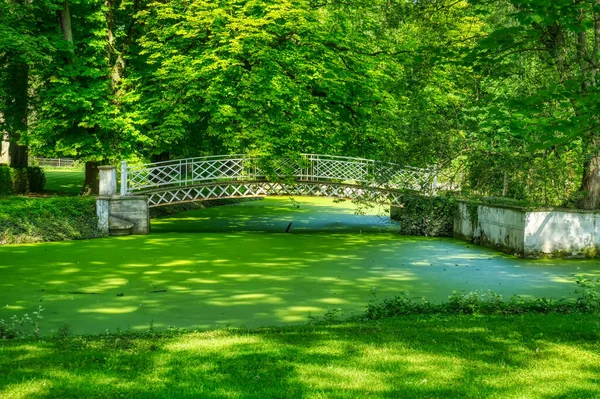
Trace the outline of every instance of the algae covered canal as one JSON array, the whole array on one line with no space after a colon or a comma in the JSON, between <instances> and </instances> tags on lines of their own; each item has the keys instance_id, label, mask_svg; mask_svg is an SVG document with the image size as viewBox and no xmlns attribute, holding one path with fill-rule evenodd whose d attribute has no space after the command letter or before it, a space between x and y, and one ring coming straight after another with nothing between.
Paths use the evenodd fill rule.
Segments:
<instances>
[{"instance_id":1,"label":"algae covered canal","mask_svg":"<svg viewBox=\"0 0 600 399\"><path fill-rule=\"evenodd\" d=\"M407 290L414 296L436 301L445 300L453 290L490 290L506 296L514 294L558 298L572 294L575 288L573 274L600 276L600 263L596 260L522 260L457 240L401 236L394 233L394 223L374 213L358 216L352 203L334 203L331 199L278 197L236 205L194 210L153 221L153 234L146 236L115 237L93 240L6 246L0 248L0 320L33 312L43 306L42 333L50 334L67 323L74 333L98 333L118 329L147 329L151 324L158 328L173 326L184 328L249 327L307 322L309 315L321 316L330 309L338 309L345 316L362 312L373 297L380 300Z\"/></svg>"}]
</instances>

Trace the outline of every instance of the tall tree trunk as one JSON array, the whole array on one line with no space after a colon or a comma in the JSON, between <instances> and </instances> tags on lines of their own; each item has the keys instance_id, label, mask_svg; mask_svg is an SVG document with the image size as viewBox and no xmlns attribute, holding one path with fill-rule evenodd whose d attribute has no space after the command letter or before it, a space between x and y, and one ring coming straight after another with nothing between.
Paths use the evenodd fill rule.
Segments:
<instances>
[{"instance_id":1,"label":"tall tree trunk","mask_svg":"<svg viewBox=\"0 0 600 399\"><path fill-rule=\"evenodd\" d=\"M116 24L116 16L117 0L106 0L105 3L106 8L107 34L107 52L109 63L111 66L110 79L111 77L111 87L113 91L116 103L118 101L118 86L123 76L123 72L125 67L125 62L123 56L122 48L118 50L114 32ZM122 40L127 41L127 37ZM127 33L129 37L130 32Z\"/></svg>"},{"instance_id":2,"label":"tall tree trunk","mask_svg":"<svg viewBox=\"0 0 600 399\"><path fill-rule=\"evenodd\" d=\"M598 128L594 128L587 136L588 156L584 163L582 183L579 191L582 196L577 205L583 209L592 210L600 208L600 132ZM583 78L582 90L585 96L592 89L597 88L597 76L600 60L600 13L594 13L594 44L591 56L587 57L587 41L584 33L580 33L578 37L578 50L577 54L581 67L581 71ZM598 124L598 115L594 115L590 117L593 126ZM600 6L600 0L596 0L596 6Z\"/></svg>"},{"instance_id":3,"label":"tall tree trunk","mask_svg":"<svg viewBox=\"0 0 600 399\"><path fill-rule=\"evenodd\" d=\"M580 192L584 195L577 205L582 209L593 210L598 208L600 204L600 149L597 144L596 140L594 140L594 151L590 157L585 161L584 166L583 177Z\"/></svg>"},{"instance_id":4,"label":"tall tree trunk","mask_svg":"<svg viewBox=\"0 0 600 399\"><path fill-rule=\"evenodd\" d=\"M99 174L98 163L91 161L85 163L85 179L84 184L81 191L81 195L97 195L99 192Z\"/></svg>"},{"instance_id":5,"label":"tall tree trunk","mask_svg":"<svg viewBox=\"0 0 600 399\"><path fill-rule=\"evenodd\" d=\"M28 150L27 145L22 142L23 136L26 134L28 121L29 96L28 92L29 84L29 67L27 63L16 61L9 66L10 82L9 93L10 91L11 103L7 108L4 116L8 127L9 143L8 155L9 159L9 163L11 167L24 167L28 166Z\"/></svg>"},{"instance_id":6,"label":"tall tree trunk","mask_svg":"<svg viewBox=\"0 0 600 399\"><path fill-rule=\"evenodd\" d=\"M57 12L59 20L59 26L63 34L65 40L73 44L73 37L71 23L71 17L69 4L68 0L63 0L63 6L62 10L58 11Z\"/></svg>"}]
</instances>

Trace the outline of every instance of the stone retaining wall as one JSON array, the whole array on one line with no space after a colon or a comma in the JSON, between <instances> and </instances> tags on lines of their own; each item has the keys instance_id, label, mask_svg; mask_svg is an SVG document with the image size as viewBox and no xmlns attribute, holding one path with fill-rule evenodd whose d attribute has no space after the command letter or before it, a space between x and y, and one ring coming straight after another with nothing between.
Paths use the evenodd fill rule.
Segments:
<instances>
[{"instance_id":1,"label":"stone retaining wall","mask_svg":"<svg viewBox=\"0 0 600 399\"><path fill-rule=\"evenodd\" d=\"M469 203L460 201L458 207L454 222L454 236L460 238L468 240L480 245L497 249L507 253L525 257L592 257L596 256L600 247L600 213L587 211L557 209L533 210L526 208Z\"/></svg>"}]
</instances>

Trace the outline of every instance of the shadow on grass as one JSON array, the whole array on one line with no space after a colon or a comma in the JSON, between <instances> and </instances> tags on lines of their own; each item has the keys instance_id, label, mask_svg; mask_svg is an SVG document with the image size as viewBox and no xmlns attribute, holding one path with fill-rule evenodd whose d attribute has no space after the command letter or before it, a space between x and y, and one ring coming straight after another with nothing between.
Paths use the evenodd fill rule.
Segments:
<instances>
[{"instance_id":1,"label":"shadow on grass","mask_svg":"<svg viewBox=\"0 0 600 399\"><path fill-rule=\"evenodd\" d=\"M160 398L164 397L241 398L357 398L367 397L390 398L477 398L481 397L516 398L587 398L600 396L597 322L594 316L564 315L532 315L519 317L424 317L414 316L377 322L315 327L307 326L280 329L242 330L224 330L200 333L134 337L128 336L88 337L46 342L16 341L0 346L0 393L7 397L129 397Z\"/></svg>"}]
</instances>

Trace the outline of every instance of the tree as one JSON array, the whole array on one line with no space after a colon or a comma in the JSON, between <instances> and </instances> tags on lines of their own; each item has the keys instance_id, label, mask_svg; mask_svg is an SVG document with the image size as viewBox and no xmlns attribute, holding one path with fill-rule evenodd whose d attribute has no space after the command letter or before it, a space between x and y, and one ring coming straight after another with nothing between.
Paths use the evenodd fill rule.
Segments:
<instances>
[{"instance_id":1,"label":"tree","mask_svg":"<svg viewBox=\"0 0 600 399\"><path fill-rule=\"evenodd\" d=\"M396 133L388 121L394 121L394 100L383 87L385 67L390 61L380 42L367 34L359 34L347 17L344 23L339 12L329 7L313 6L309 1L216 1L189 0L185 1L155 3L137 15L145 30L139 41L144 59L144 69L135 72L137 108L143 112L143 135L155 138L151 144L152 152L173 151L199 153L246 152L267 156L304 152L344 153L350 155L371 154L384 147L385 137Z\"/></svg>"},{"instance_id":2,"label":"tree","mask_svg":"<svg viewBox=\"0 0 600 399\"><path fill-rule=\"evenodd\" d=\"M4 16L0 26L0 129L8 139L4 142L10 147L7 152L9 162L12 167L24 167L28 165L28 128L30 117L30 97L32 76L36 72L31 70L31 65L36 64L40 65L44 64L53 48L46 39L48 25L40 21L40 16L52 10L55 5L50 1L31 2L20 0L5 1L0 2L0 13Z\"/></svg>"},{"instance_id":3,"label":"tree","mask_svg":"<svg viewBox=\"0 0 600 399\"><path fill-rule=\"evenodd\" d=\"M98 193L98 165L119 160L134 153L136 140L129 123L127 113L123 111L121 101L121 79L124 67L124 43L129 39L124 35L115 33L116 26L131 26L135 4L113 1L88 0L71 4L66 0L61 2L59 13L59 25L63 38L57 45L58 51L56 55L54 68L46 70L39 92L39 102L38 119L33 133L35 147L41 151L60 156L67 156L86 161L86 176L82 193Z\"/></svg>"},{"instance_id":4,"label":"tree","mask_svg":"<svg viewBox=\"0 0 600 399\"><path fill-rule=\"evenodd\" d=\"M472 2L477 6L494 15L496 19L487 36L480 40L476 51L471 58L477 66L478 70L497 82L495 91L489 91L483 108L486 119L482 127L495 131L497 136L520 143L520 151L549 153L559 155L581 151L582 180L578 193L573 199L576 205L584 209L597 209L600 205L600 125L598 119L600 109L597 76L600 59L600 3L596 0L566 1L514 0L494 2L492 10L488 2Z\"/></svg>"}]
</instances>

